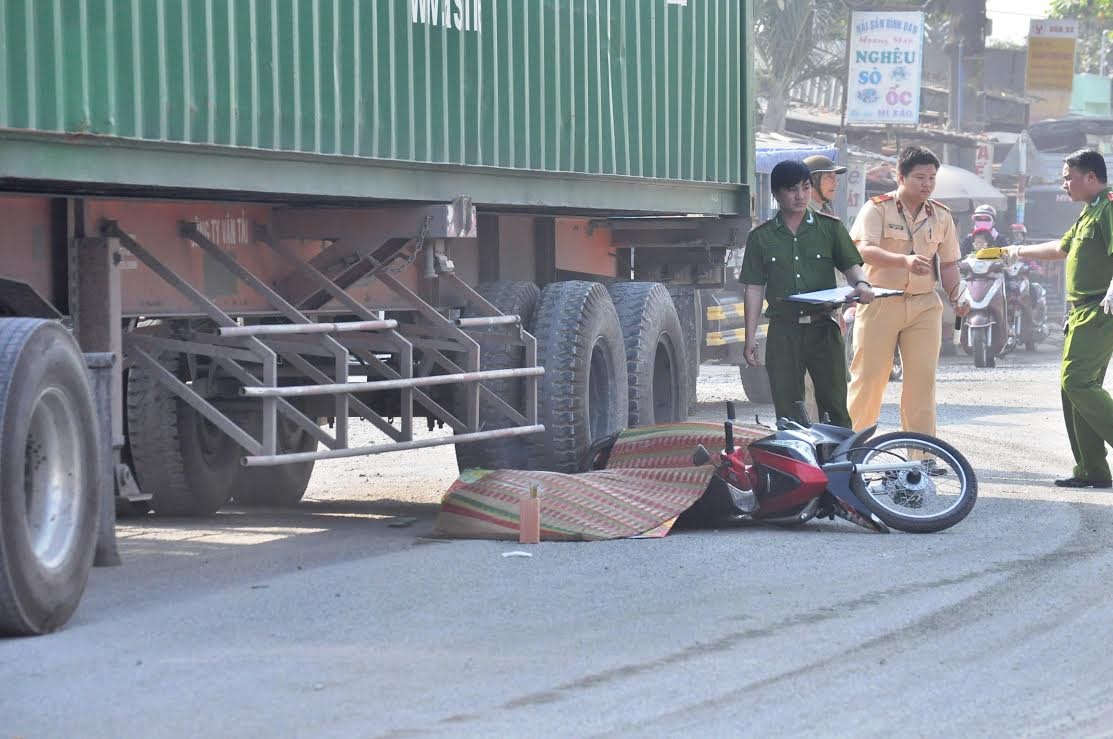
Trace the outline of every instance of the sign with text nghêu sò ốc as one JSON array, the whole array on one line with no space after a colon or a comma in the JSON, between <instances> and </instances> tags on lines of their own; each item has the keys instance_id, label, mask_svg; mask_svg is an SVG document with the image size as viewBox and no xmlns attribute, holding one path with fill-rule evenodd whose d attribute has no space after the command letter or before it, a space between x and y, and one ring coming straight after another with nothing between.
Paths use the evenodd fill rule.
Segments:
<instances>
[{"instance_id":1,"label":"sign with text ngh\u00eau s\u00f2 \u1ed1c","mask_svg":"<svg viewBox=\"0 0 1113 739\"><path fill-rule=\"evenodd\" d=\"M915 125L919 121L923 41L923 12L852 12L850 38L846 121L851 124L894 124Z\"/></svg>"}]
</instances>

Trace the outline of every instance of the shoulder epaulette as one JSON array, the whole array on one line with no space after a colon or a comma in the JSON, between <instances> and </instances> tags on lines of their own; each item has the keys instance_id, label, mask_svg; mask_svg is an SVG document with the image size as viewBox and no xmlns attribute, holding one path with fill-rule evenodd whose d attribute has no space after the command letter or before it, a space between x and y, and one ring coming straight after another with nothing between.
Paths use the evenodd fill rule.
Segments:
<instances>
[{"instance_id":1,"label":"shoulder epaulette","mask_svg":"<svg viewBox=\"0 0 1113 739\"><path fill-rule=\"evenodd\" d=\"M951 209L940 201L933 199L928 199L933 205L938 207L949 213L951 212Z\"/></svg>"},{"instance_id":2,"label":"shoulder epaulette","mask_svg":"<svg viewBox=\"0 0 1113 739\"><path fill-rule=\"evenodd\" d=\"M817 215L825 217L837 221L841 221L837 216L818 210L812 211Z\"/></svg>"},{"instance_id":3,"label":"shoulder epaulette","mask_svg":"<svg viewBox=\"0 0 1113 739\"><path fill-rule=\"evenodd\" d=\"M1113 202L1113 190L1107 192L1107 197L1108 201Z\"/></svg>"},{"instance_id":4,"label":"shoulder epaulette","mask_svg":"<svg viewBox=\"0 0 1113 739\"><path fill-rule=\"evenodd\" d=\"M887 194L878 195L871 197L870 201L875 204L880 204L894 199L891 194L885 193Z\"/></svg>"}]
</instances>

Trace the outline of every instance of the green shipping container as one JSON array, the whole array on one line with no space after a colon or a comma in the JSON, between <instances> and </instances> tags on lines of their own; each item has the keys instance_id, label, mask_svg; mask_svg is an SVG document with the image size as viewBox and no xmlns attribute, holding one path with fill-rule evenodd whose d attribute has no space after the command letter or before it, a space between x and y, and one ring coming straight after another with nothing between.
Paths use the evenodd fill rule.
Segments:
<instances>
[{"instance_id":1,"label":"green shipping container","mask_svg":"<svg viewBox=\"0 0 1113 739\"><path fill-rule=\"evenodd\" d=\"M478 203L536 208L739 214L748 212L753 150L751 61L746 49L753 22L750 0L0 0L0 186L10 190L45 181L109 192L157 188L187 194L201 190L307 199L348 198L440 200L467 193Z\"/></svg>"}]
</instances>

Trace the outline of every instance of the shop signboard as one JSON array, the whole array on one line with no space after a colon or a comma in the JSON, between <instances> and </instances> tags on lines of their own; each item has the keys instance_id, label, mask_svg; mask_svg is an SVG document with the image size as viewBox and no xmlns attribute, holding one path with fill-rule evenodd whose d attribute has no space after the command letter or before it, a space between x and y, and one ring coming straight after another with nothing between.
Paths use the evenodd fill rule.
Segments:
<instances>
[{"instance_id":1,"label":"shop signboard","mask_svg":"<svg viewBox=\"0 0 1113 739\"><path fill-rule=\"evenodd\" d=\"M849 54L849 71L846 122L850 124L892 124L915 125L919 119L924 27L922 12L900 12L862 11L852 13Z\"/></svg>"}]
</instances>

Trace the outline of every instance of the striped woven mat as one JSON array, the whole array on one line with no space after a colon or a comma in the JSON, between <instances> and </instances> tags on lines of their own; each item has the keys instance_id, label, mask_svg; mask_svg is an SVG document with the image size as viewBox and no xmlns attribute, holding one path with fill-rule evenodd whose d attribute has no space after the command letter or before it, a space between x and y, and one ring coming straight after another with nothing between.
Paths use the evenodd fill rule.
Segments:
<instances>
[{"instance_id":1,"label":"striped woven mat","mask_svg":"<svg viewBox=\"0 0 1113 739\"><path fill-rule=\"evenodd\" d=\"M679 514L691 506L704 492L714 470L710 464L695 468L690 461L695 446L702 444L709 450L722 450L725 441L722 426L714 423L684 423L635 428L622 432L611 453L606 470L573 475L534 471L473 469L464 471L444 496L433 535L452 538L518 539L518 499L536 484L541 502L541 538L545 540L584 541L634 537L661 537L668 533ZM740 447L770 432L762 427L736 426L735 441Z\"/></svg>"}]
</instances>

